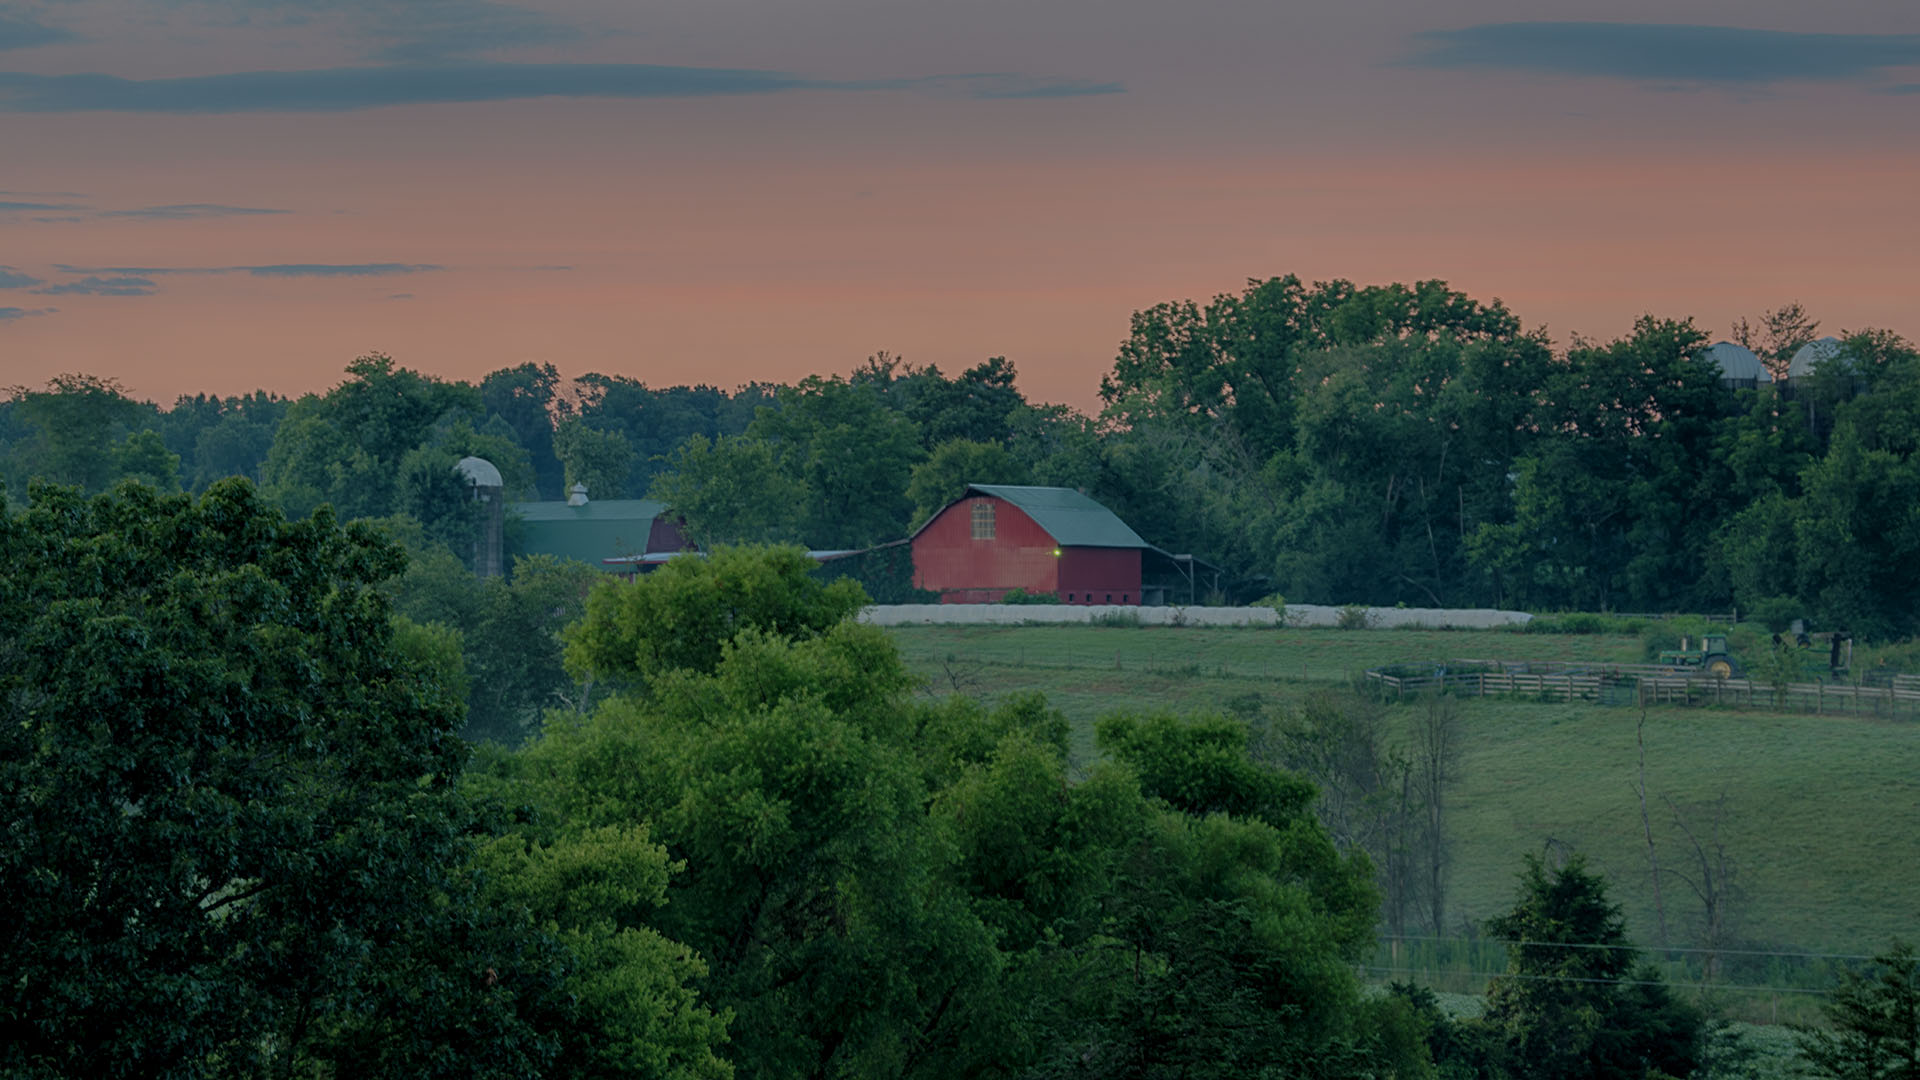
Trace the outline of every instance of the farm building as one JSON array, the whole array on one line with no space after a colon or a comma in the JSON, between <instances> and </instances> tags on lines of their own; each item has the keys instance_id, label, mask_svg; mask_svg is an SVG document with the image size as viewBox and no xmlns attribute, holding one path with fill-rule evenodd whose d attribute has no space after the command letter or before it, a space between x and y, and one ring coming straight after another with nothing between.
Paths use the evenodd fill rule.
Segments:
<instances>
[{"instance_id":1,"label":"farm building","mask_svg":"<svg viewBox=\"0 0 1920 1080\"><path fill-rule=\"evenodd\" d=\"M589 500L585 486L575 483L566 502L516 502L508 508L519 520L516 550L526 554L546 554L580 561L609 572L631 574L652 565L630 557L669 554L694 547L661 501L643 499Z\"/></svg>"},{"instance_id":2,"label":"farm building","mask_svg":"<svg viewBox=\"0 0 1920 1080\"><path fill-rule=\"evenodd\" d=\"M1204 561L1169 554L1149 544L1107 508L1079 491L1065 488L1000 485L969 485L967 493L935 514L911 536L915 587L938 593L947 603L992 603L1016 588L1028 594L1053 594L1063 603L1138 605L1164 602L1170 586L1155 579L1175 578L1193 593L1197 571L1213 571Z\"/></svg>"},{"instance_id":3,"label":"farm building","mask_svg":"<svg viewBox=\"0 0 1920 1080\"><path fill-rule=\"evenodd\" d=\"M1720 385L1728 389L1753 389L1773 383L1773 378L1757 355L1745 347L1733 342L1720 341L1703 351L1702 356L1717 365L1721 373Z\"/></svg>"}]
</instances>

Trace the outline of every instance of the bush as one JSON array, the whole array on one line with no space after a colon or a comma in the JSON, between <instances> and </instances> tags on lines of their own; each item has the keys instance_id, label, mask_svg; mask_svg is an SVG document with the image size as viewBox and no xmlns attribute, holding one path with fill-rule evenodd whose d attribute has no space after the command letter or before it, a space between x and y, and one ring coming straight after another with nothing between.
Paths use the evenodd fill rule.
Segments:
<instances>
[{"instance_id":1,"label":"bush","mask_svg":"<svg viewBox=\"0 0 1920 1080\"><path fill-rule=\"evenodd\" d=\"M1289 614L1284 596L1276 591L1250 603L1249 607L1268 607L1275 611L1280 625L1289 625Z\"/></svg>"},{"instance_id":2,"label":"bush","mask_svg":"<svg viewBox=\"0 0 1920 1080\"><path fill-rule=\"evenodd\" d=\"M1805 609L1801 602L1790 596L1775 596L1756 602L1748 612L1748 620L1765 625L1771 633L1783 633L1789 629L1793 620L1802 616Z\"/></svg>"},{"instance_id":3,"label":"bush","mask_svg":"<svg viewBox=\"0 0 1920 1080\"><path fill-rule=\"evenodd\" d=\"M999 603L1014 605L1052 605L1061 603L1057 593L1028 593L1023 588L1016 588L1010 590L1000 599Z\"/></svg>"},{"instance_id":4,"label":"bush","mask_svg":"<svg viewBox=\"0 0 1920 1080\"><path fill-rule=\"evenodd\" d=\"M1103 627L1126 628L1139 628L1143 625L1137 611L1131 610L1122 610L1101 613L1090 620L1090 625Z\"/></svg>"},{"instance_id":5,"label":"bush","mask_svg":"<svg viewBox=\"0 0 1920 1080\"><path fill-rule=\"evenodd\" d=\"M1920 640L1909 638L1901 641L1861 649L1856 645L1857 653L1854 665L1855 670L1862 671L1883 667L1893 672L1920 672Z\"/></svg>"},{"instance_id":6,"label":"bush","mask_svg":"<svg viewBox=\"0 0 1920 1080\"><path fill-rule=\"evenodd\" d=\"M1374 616L1368 606L1357 604L1351 604L1340 607L1336 622L1337 628L1345 630L1362 630L1372 628L1375 624Z\"/></svg>"},{"instance_id":7,"label":"bush","mask_svg":"<svg viewBox=\"0 0 1920 1080\"><path fill-rule=\"evenodd\" d=\"M1638 635L1649 625L1647 620L1595 613L1573 612L1537 615L1519 629L1524 633L1543 634L1605 634Z\"/></svg>"}]
</instances>

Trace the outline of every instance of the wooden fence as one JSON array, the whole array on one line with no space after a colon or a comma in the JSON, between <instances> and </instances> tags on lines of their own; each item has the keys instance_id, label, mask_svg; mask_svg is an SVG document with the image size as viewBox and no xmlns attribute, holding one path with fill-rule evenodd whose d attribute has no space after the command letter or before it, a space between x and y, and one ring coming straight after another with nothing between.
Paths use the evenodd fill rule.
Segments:
<instances>
[{"instance_id":1,"label":"wooden fence","mask_svg":"<svg viewBox=\"0 0 1920 1080\"><path fill-rule=\"evenodd\" d=\"M1920 716L1920 676L1893 676L1887 684L1875 686L1817 682L1793 683L1778 687L1748 679L1718 679L1704 673L1646 664L1585 664L1556 661L1496 661L1474 660L1432 665L1432 675L1396 675L1380 668L1366 672L1367 679L1395 697L1436 691L1465 696L1523 695L1550 702L1590 701L1603 704L1712 706L1827 715ZM1416 665L1396 665L1403 670Z\"/></svg>"}]
</instances>

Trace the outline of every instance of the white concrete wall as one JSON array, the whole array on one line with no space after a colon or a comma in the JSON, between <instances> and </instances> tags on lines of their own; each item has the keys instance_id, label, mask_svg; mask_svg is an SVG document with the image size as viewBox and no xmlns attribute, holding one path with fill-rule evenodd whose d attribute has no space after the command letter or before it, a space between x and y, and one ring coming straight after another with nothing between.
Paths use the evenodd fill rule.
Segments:
<instances>
[{"instance_id":1,"label":"white concrete wall","mask_svg":"<svg viewBox=\"0 0 1920 1080\"><path fill-rule=\"evenodd\" d=\"M910 625L1019 625L1029 623L1089 624L1112 612L1135 615L1143 626L1278 626L1283 619L1270 607L1146 607L1107 605L906 604L867 607L861 614L861 621L883 626ZM1437 628L1488 629L1523 625L1532 619L1526 612L1476 609L1367 608L1369 625L1378 628ZM1300 627L1337 627L1343 608L1318 605L1287 605L1285 625Z\"/></svg>"}]
</instances>

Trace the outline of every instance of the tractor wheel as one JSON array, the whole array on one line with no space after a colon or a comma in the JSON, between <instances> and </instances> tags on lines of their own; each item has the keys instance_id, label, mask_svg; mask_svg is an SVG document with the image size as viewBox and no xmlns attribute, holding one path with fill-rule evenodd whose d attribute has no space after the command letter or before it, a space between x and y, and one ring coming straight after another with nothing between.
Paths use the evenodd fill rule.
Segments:
<instances>
[{"instance_id":1,"label":"tractor wheel","mask_svg":"<svg viewBox=\"0 0 1920 1080\"><path fill-rule=\"evenodd\" d=\"M1702 665L1705 673L1716 679L1723 680L1735 677L1737 673L1734 665L1730 657L1724 654L1712 654L1705 658Z\"/></svg>"}]
</instances>

